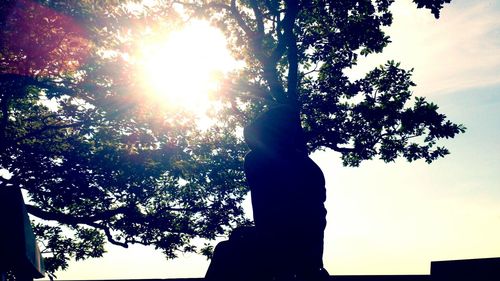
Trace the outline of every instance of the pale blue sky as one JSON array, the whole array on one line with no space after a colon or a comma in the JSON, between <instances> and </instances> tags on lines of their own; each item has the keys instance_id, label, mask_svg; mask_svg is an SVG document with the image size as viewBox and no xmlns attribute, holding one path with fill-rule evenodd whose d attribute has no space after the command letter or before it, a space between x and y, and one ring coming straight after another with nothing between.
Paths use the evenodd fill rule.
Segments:
<instances>
[{"instance_id":1,"label":"pale blue sky","mask_svg":"<svg viewBox=\"0 0 500 281\"><path fill-rule=\"evenodd\" d=\"M500 4L496 1L455 0L442 11L441 19L437 21L426 11L416 10L409 0L403 0L394 5L395 21L389 32L393 41L384 54L370 57L351 73L355 76L391 58L402 62L404 66L415 68L415 80L418 85L414 90L414 95L427 97L438 104L443 112L454 122L463 123L468 129L466 133L444 143L452 150L450 155L429 165L421 161L409 163L402 160L389 164L373 161L365 162L358 168L343 168L335 152L320 152L312 155L326 174L328 195L326 204L328 211L328 223L325 235L325 265L331 274L428 274L432 260L495 257L500 257L500 130ZM58 274L59 279L89 279L203 277L208 264L203 256L187 255L172 261L166 261L161 254L148 247L136 246L129 249L108 246L106 257L71 264L69 270Z\"/></svg>"}]
</instances>

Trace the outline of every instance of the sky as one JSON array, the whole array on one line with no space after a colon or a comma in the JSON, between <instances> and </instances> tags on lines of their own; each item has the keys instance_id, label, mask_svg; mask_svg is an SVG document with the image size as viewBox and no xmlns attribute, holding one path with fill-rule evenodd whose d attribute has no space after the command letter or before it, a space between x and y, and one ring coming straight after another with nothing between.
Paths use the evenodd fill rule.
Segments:
<instances>
[{"instance_id":1,"label":"sky","mask_svg":"<svg viewBox=\"0 0 500 281\"><path fill-rule=\"evenodd\" d=\"M455 0L443 9L439 20L435 20L428 10L417 10L409 0L402 0L393 5L394 24L387 30L393 41L383 54L371 55L350 73L355 77L390 59L399 60L404 68L414 68L414 96L424 96L440 106L440 110L454 122L464 124L467 128L466 133L440 143L450 148L451 154L429 165L422 161L409 163L402 159L388 165L377 160L363 162L359 168L343 168L338 154L331 151L316 152L312 157L322 169L326 177L328 222L325 232L324 263L327 270L334 275L379 274L430 274L430 261L476 258L500 257L500 143L500 58L500 2L493 0ZM59 279L90 279L203 277L209 263L204 257L191 254L169 261L151 247L133 246L128 249L108 245L105 257L72 263L67 271L56 274ZM246 202L247 209L251 217L250 203Z\"/></svg>"}]
</instances>

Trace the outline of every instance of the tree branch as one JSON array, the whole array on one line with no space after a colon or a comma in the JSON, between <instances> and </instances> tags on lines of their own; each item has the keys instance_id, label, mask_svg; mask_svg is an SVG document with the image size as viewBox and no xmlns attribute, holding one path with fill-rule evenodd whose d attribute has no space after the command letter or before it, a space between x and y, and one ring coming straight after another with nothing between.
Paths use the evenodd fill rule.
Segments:
<instances>
[{"instance_id":1,"label":"tree branch","mask_svg":"<svg viewBox=\"0 0 500 281\"><path fill-rule=\"evenodd\" d=\"M46 220L54 220L63 223L71 225L80 224L86 224L109 219L119 214L126 214L131 212L131 211L135 212L135 208L128 206L119 207L115 209L103 211L90 216L79 216L57 212L46 211L38 207L32 205L26 204L27 212L41 219ZM203 209L165 207L160 210L164 211L168 211L183 212L190 211L194 212L199 211Z\"/></svg>"},{"instance_id":2,"label":"tree branch","mask_svg":"<svg viewBox=\"0 0 500 281\"><path fill-rule=\"evenodd\" d=\"M99 223L99 221L105 221L119 214L128 214L131 212L138 212L132 207L121 207L111 210L101 212L91 216L74 216L74 215L57 212L52 212L43 210L40 208L32 205L26 204L27 212L43 220L50 220L57 221L64 224L73 225L83 224L103 230L109 242L115 245L127 248L129 243L143 243L133 239L128 239L124 242L120 242L114 238L111 232L111 228L103 223ZM159 212L172 211L198 211L195 209L166 207L159 210ZM167 231L174 233L183 233L194 234L188 231L182 231L174 229L167 229ZM143 221L143 223L150 222L155 218L144 216L139 222Z\"/></svg>"},{"instance_id":3,"label":"tree branch","mask_svg":"<svg viewBox=\"0 0 500 281\"><path fill-rule=\"evenodd\" d=\"M236 0L231 0L231 3L230 10L233 17L237 22L240 27L241 28L242 28L248 38L253 38L254 36L253 32L254 33L246 23L243 18L236 5Z\"/></svg>"},{"instance_id":4,"label":"tree branch","mask_svg":"<svg viewBox=\"0 0 500 281\"><path fill-rule=\"evenodd\" d=\"M75 128L85 123L84 121L80 122L79 122L61 125L51 125L43 126L45 127L30 132L23 136L13 140L15 141L13 142L19 142L24 140L38 135L46 131L51 130L57 130L67 128Z\"/></svg>"},{"instance_id":5,"label":"tree branch","mask_svg":"<svg viewBox=\"0 0 500 281\"><path fill-rule=\"evenodd\" d=\"M278 40L277 49L276 47L271 56L265 54L263 47L263 39L265 35L265 28L263 20L263 14L258 8L257 2L253 0L251 2L256 19L257 25L257 31L253 31L244 20L243 16L237 7L236 0L231 0L230 5L219 2L211 2L198 8L203 11L212 8L216 8L229 11L231 16L242 30L249 42L249 46L257 58L258 62L262 64L263 72L263 76L269 87L271 95L278 103L287 103L284 89L277 70L277 63L283 55L286 49L286 44L280 40ZM180 1L175 1L176 4L191 6L196 6L195 4L187 3ZM279 11L274 8L270 8L273 13L277 13L277 17L279 22ZM272 5L269 1L265 5Z\"/></svg>"},{"instance_id":6,"label":"tree branch","mask_svg":"<svg viewBox=\"0 0 500 281\"><path fill-rule=\"evenodd\" d=\"M308 75L318 71L318 69L320 62L318 62L320 61L316 62L315 67L311 70L307 72L303 73L303 77L306 77Z\"/></svg>"},{"instance_id":7,"label":"tree branch","mask_svg":"<svg viewBox=\"0 0 500 281\"><path fill-rule=\"evenodd\" d=\"M96 223L87 223L87 225L103 230L106 236L108 241L112 244L126 248L128 248L128 243L126 242L122 242L115 240L111 233L110 228L104 225Z\"/></svg>"},{"instance_id":8,"label":"tree branch","mask_svg":"<svg viewBox=\"0 0 500 281\"><path fill-rule=\"evenodd\" d=\"M288 100L291 105L298 106L298 93L297 95L298 87L298 54L297 41L296 36L294 32L294 28L295 20L297 16L299 8L298 1L290 0L286 2L286 15L283 21L284 39L288 50L287 55L288 63L289 67L288 71L287 88Z\"/></svg>"},{"instance_id":9,"label":"tree branch","mask_svg":"<svg viewBox=\"0 0 500 281\"><path fill-rule=\"evenodd\" d=\"M286 41L281 33L281 29L282 29L281 25L281 21L278 21L278 24L276 29L277 35L277 45L271 54L270 59L269 59L271 63L276 65L286 51Z\"/></svg>"},{"instance_id":10,"label":"tree branch","mask_svg":"<svg viewBox=\"0 0 500 281\"><path fill-rule=\"evenodd\" d=\"M355 150L354 148L340 147L337 144L333 145L327 145L325 146L335 151L342 153L347 153L354 152Z\"/></svg>"},{"instance_id":11,"label":"tree branch","mask_svg":"<svg viewBox=\"0 0 500 281\"><path fill-rule=\"evenodd\" d=\"M272 15L276 16L277 17L279 16L279 12L275 4L276 2L274 1L266 0L264 1L267 8L268 8Z\"/></svg>"},{"instance_id":12,"label":"tree branch","mask_svg":"<svg viewBox=\"0 0 500 281\"><path fill-rule=\"evenodd\" d=\"M246 36L250 42L250 46L256 56L258 61L263 65L263 75L269 86L272 95L279 103L285 103L286 99L283 87L280 81L278 73L276 69L277 64L275 63L279 60L269 60L269 57L264 54L263 47L264 27L262 18L259 19L262 15L255 2L254 12L256 13L256 18L258 29L263 29L261 34L253 32L244 21L236 6L236 0L231 0L231 13L245 33ZM262 24L258 22L262 20Z\"/></svg>"},{"instance_id":13,"label":"tree branch","mask_svg":"<svg viewBox=\"0 0 500 281\"><path fill-rule=\"evenodd\" d=\"M0 84L4 84L9 87L11 91L14 89L19 89L24 88L28 86L32 86L57 92L64 94L70 94L74 92L73 90L66 87L62 87L55 84L55 83L44 80L39 80L33 77L17 74L8 74L0 74ZM20 90L17 94L22 94ZM14 98L16 96L11 96Z\"/></svg>"},{"instance_id":14,"label":"tree branch","mask_svg":"<svg viewBox=\"0 0 500 281\"><path fill-rule=\"evenodd\" d=\"M250 3L251 6L255 16L256 23L257 29L257 33L259 37L263 37L264 35L264 24L262 12L260 10L256 1L257 0L251 0Z\"/></svg>"},{"instance_id":15,"label":"tree branch","mask_svg":"<svg viewBox=\"0 0 500 281\"><path fill-rule=\"evenodd\" d=\"M109 219L119 214L123 214L130 210L130 207L121 207L114 209L101 212L94 215L88 216L79 216L62 213L58 212L54 212L46 211L38 207L32 205L26 204L27 212L41 219L46 220L53 220L62 223L70 225L83 224L90 224L95 222Z\"/></svg>"}]
</instances>

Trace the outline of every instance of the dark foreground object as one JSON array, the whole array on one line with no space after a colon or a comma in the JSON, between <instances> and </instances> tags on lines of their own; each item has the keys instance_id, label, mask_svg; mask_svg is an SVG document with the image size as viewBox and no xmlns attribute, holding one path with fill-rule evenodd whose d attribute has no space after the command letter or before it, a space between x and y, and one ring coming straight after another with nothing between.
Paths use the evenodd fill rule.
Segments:
<instances>
[{"instance_id":1,"label":"dark foreground object","mask_svg":"<svg viewBox=\"0 0 500 281\"><path fill-rule=\"evenodd\" d=\"M330 276L327 281L496 281L500 280L500 258L487 258L483 259L456 260L444 261L436 261L431 263L431 275L346 275ZM205 281L205 278L180 278L178 279L134 279L129 281ZM242 272L241 275L250 274L252 272Z\"/></svg>"},{"instance_id":2,"label":"dark foreground object","mask_svg":"<svg viewBox=\"0 0 500 281\"><path fill-rule=\"evenodd\" d=\"M254 227L241 227L235 229L230 235L229 240L218 243L214 251L214 255L213 256L205 277L206 280L221 281L245 281L260 280L259 272L255 269L258 257L257 244L257 235Z\"/></svg>"},{"instance_id":3,"label":"dark foreground object","mask_svg":"<svg viewBox=\"0 0 500 281\"><path fill-rule=\"evenodd\" d=\"M346 275L330 276L327 280L336 281L500 281L500 258L484 258L482 259L450 260L448 261L435 261L431 263L431 275ZM167 279L173 281L201 281L205 279L200 278L198 279ZM249 271L246 273L252 275Z\"/></svg>"},{"instance_id":4,"label":"dark foreground object","mask_svg":"<svg viewBox=\"0 0 500 281\"><path fill-rule=\"evenodd\" d=\"M248 260L250 266L253 270L246 272L258 274L252 280L267 281L322 281L328 279L328 273L324 270L322 261L323 249L323 237L326 224L326 211L324 204L326 198L325 179L320 167L308 156L298 111L290 106L282 105L270 109L260 115L244 129L244 139L251 151L245 157L244 167L246 178L250 188L255 229L255 248L257 252L253 258ZM228 278L222 270L218 277ZM250 280L245 275L242 280ZM225 260L232 260L227 255Z\"/></svg>"},{"instance_id":5,"label":"dark foreground object","mask_svg":"<svg viewBox=\"0 0 500 281\"><path fill-rule=\"evenodd\" d=\"M447 261L436 261L431 263L431 272L432 280L468 280L481 281L500 280L500 258L487 258L485 259L453 260Z\"/></svg>"},{"instance_id":6,"label":"dark foreground object","mask_svg":"<svg viewBox=\"0 0 500 281\"><path fill-rule=\"evenodd\" d=\"M44 277L44 265L36 241L21 193L19 188L10 187L0 188L0 277L3 281L7 276L7 271L14 275L17 281L26 281Z\"/></svg>"}]
</instances>

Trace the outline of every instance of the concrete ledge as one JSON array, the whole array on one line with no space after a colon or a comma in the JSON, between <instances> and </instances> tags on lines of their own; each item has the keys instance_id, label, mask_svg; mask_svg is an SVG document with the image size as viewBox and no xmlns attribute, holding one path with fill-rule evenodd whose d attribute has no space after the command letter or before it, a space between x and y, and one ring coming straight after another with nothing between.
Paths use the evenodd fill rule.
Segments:
<instances>
[{"instance_id":1,"label":"concrete ledge","mask_svg":"<svg viewBox=\"0 0 500 281\"><path fill-rule=\"evenodd\" d=\"M431 263L431 275L340 275L330 276L330 281L460 281L464 280L471 281L496 281L500 280L500 258L484 258L480 259L459 260L437 261ZM57 280L60 281L204 281L204 278L175 278L173 279L118 279L114 280L110 279L106 280Z\"/></svg>"},{"instance_id":2,"label":"concrete ledge","mask_svg":"<svg viewBox=\"0 0 500 281\"><path fill-rule=\"evenodd\" d=\"M426 281L431 280L429 275L339 275L335 276L331 276L331 281Z\"/></svg>"},{"instance_id":3,"label":"concrete ledge","mask_svg":"<svg viewBox=\"0 0 500 281\"><path fill-rule=\"evenodd\" d=\"M337 276L331 276L330 279L332 281L427 281L431 280L429 275L339 275ZM204 278L177 278L175 279L118 279L114 280L110 279L106 280L57 280L60 281L204 281Z\"/></svg>"}]
</instances>

